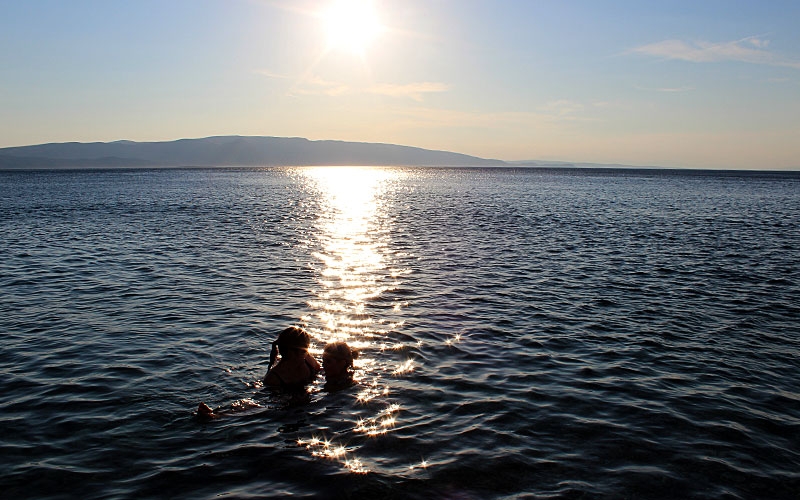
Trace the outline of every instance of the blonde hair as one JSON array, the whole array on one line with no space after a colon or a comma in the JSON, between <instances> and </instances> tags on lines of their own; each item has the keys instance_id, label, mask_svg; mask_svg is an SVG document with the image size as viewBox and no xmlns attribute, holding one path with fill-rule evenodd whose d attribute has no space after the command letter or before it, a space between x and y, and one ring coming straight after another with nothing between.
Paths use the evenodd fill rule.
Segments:
<instances>
[{"instance_id":1,"label":"blonde hair","mask_svg":"<svg viewBox=\"0 0 800 500\"><path fill-rule=\"evenodd\" d=\"M324 349L323 355L329 355L342 360L346 362L348 370L353 368L354 360L358 358L359 354L358 350L350 347L347 343L340 341L327 344Z\"/></svg>"}]
</instances>

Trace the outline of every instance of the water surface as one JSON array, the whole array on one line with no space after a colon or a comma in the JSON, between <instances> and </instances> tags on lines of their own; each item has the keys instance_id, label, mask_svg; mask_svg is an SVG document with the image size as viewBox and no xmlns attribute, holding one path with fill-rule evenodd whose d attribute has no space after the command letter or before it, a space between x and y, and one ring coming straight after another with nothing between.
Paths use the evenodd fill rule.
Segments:
<instances>
[{"instance_id":1,"label":"water surface","mask_svg":"<svg viewBox=\"0 0 800 500\"><path fill-rule=\"evenodd\" d=\"M348 498L800 498L800 277L800 177L797 173L512 169L376 169L324 168L0 172L0 232L3 236L0 377L0 485L10 498L255 497ZM312 332L316 355L329 340L342 339L361 349L356 387L329 394L317 380L304 401L291 401L261 388L272 339L289 324L303 324ZM191 414L200 400L229 411L227 417L203 424Z\"/></svg>"}]
</instances>

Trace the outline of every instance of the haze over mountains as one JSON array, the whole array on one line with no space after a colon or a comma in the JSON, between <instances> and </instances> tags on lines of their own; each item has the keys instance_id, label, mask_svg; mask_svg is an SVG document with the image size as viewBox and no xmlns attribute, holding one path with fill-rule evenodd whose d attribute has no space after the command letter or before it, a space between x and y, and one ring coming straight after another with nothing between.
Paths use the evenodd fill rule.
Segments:
<instances>
[{"instance_id":1,"label":"haze over mountains","mask_svg":"<svg viewBox=\"0 0 800 500\"><path fill-rule=\"evenodd\" d=\"M16 147L0 148L0 168L11 169L62 168L162 167L274 166L352 165L399 166L504 166L509 164L499 160L487 159L456 153L389 144L332 141L328 140L314 141L302 138L220 136L198 139L184 139L166 142L145 142L119 141L107 143L57 143Z\"/></svg>"}]
</instances>

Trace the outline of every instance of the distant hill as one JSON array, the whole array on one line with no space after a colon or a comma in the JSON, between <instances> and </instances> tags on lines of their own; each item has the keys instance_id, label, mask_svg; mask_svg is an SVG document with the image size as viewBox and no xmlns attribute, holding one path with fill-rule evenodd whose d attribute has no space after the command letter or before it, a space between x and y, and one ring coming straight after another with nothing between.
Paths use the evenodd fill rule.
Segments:
<instances>
[{"instance_id":1,"label":"distant hill","mask_svg":"<svg viewBox=\"0 0 800 500\"><path fill-rule=\"evenodd\" d=\"M143 167L206 167L229 166L319 166L323 165L386 166L506 166L504 161L487 159L456 153L389 144L334 141L313 141L301 138L219 136L197 139L184 139L166 142L140 142L126 141L86 143L71 142L0 148L0 169Z\"/></svg>"}]
</instances>

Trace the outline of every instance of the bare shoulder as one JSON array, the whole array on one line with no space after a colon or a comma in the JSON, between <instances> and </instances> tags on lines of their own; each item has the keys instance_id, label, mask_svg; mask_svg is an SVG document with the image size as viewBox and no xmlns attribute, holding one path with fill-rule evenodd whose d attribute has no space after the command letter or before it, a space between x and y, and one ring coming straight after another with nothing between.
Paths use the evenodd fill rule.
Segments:
<instances>
[{"instance_id":1,"label":"bare shoulder","mask_svg":"<svg viewBox=\"0 0 800 500\"><path fill-rule=\"evenodd\" d=\"M312 367L315 372L319 372L321 370L321 366L317 360L309 353L306 353L305 359L308 364Z\"/></svg>"}]
</instances>

